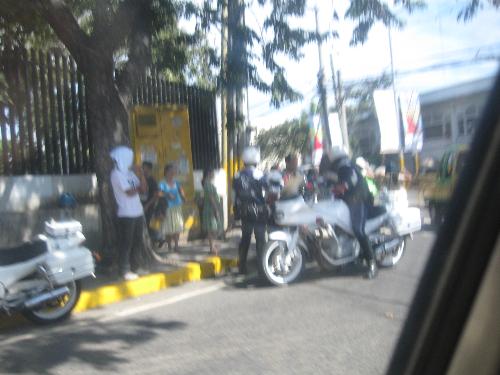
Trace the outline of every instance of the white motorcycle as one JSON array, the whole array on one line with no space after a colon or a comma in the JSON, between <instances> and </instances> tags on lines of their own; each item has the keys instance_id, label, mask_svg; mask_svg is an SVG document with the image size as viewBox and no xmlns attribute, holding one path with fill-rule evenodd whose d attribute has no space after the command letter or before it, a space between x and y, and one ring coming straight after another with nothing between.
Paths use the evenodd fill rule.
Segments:
<instances>
[{"instance_id":1,"label":"white motorcycle","mask_svg":"<svg viewBox=\"0 0 500 375\"><path fill-rule=\"evenodd\" d=\"M353 233L348 206L341 199L330 199L308 204L299 196L293 199L276 201L274 211L274 227L270 230L267 242L262 255L262 265L265 276L274 285L284 285L293 282L300 276L307 261L316 260L322 270L331 271L346 264L357 261L360 254L360 246ZM385 193L380 196L383 207L376 207L367 220L365 229L373 247L378 265L384 267L393 266L399 262L405 250L407 239L421 229L421 217L419 208L408 207L407 200L401 199L401 194Z\"/></svg>"},{"instance_id":2,"label":"white motorcycle","mask_svg":"<svg viewBox=\"0 0 500 375\"><path fill-rule=\"evenodd\" d=\"M8 314L19 312L35 323L44 324L52 323L63 320L68 317L78 301L81 289L81 279L90 276L94 276L94 262L91 252L81 245L85 239L82 233L82 225L76 221L56 222L45 222L45 233L32 242L26 243L14 248L0 249L0 311Z\"/></svg>"}]
</instances>

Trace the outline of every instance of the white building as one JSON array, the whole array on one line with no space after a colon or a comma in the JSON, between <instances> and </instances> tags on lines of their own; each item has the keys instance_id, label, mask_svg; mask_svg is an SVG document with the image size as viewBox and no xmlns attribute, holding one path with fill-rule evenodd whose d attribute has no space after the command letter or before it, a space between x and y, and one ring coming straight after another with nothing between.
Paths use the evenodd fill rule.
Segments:
<instances>
[{"instance_id":1,"label":"white building","mask_svg":"<svg viewBox=\"0 0 500 375\"><path fill-rule=\"evenodd\" d=\"M440 159L444 152L455 145L470 143L495 79L494 77L490 77L423 93L420 96L424 140L421 154L422 158L431 157Z\"/></svg>"}]
</instances>

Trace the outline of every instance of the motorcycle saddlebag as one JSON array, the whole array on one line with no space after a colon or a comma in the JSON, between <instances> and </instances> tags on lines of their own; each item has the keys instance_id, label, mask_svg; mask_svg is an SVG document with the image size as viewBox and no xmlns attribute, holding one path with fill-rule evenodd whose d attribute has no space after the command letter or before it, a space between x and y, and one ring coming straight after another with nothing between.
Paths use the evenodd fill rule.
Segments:
<instances>
[{"instance_id":1,"label":"motorcycle saddlebag","mask_svg":"<svg viewBox=\"0 0 500 375\"><path fill-rule=\"evenodd\" d=\"M78 232L82 232L82 227L81 223L75 220L63 221L56 221L52 220L45 223L45 233L52 237L64 237L72 235Z\"/></svg>"},{"instance_id":2,"label":"motorcycle saddlebag","mask_svg":"<svg viewBox=\"0 0 500 375\"><path fill-rule=\"evenodd\" d=\"M391 212L391 217L396 228L398 235L407 235L421 230L421 216L420 209L415 207L411 207L401 208L401 207Z\"/></svg>"},{"instance_id":3,"label":"motorcycle saddlebag","mask_svg":"<svg viewBox=\"0 0 500 375\"><path fill-rule=\"evenodd\" d=\"M58 250L49 252L46 262L48 268L49 278L56 284L64 284L70 281L79 279L90 276L94 273L94 261L91 252L84 247L76 247L63 251Z\"/></svg>"}]
</instances>

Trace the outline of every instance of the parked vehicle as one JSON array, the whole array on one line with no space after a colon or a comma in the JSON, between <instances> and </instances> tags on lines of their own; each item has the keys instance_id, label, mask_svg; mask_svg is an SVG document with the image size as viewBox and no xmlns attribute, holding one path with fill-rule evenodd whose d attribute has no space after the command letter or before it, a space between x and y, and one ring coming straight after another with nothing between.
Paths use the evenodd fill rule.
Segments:
<instances>
[{"instance_id":1,"label":"parked vehicle","mask_svg":"<svg viewBox=\"0 0 500 375\"><path fill-rule=\"evenodd\" d=\"M431 182L424 183L422 187L424 200L429 210L431 220L434 225L438 225L442 222L447 205L450 198L459 175L463 168L468 154L468 146L461 146L457 148L446 152L443 156L439 164L438 170L436 175Z\"/></svg>"},{"instance_id":2,"label":"parked vehicle","mask_svg":"<svg viewBox=\"0 0 500 375\"><path fill-rule=\"evenodd\" d=\"M299 196L292 199L276 202L274 212L275 227L270 230L269 239L263 251L261 260L265 276L273 285L284 285L295 281L301 274L306 262L316 260L321 269L331 271L342 265L357 261L360 254L360 246L352 230L349 210L344 201L335 199L322 200L313 204L308 204ZM407 241L413 233L421 229L420 209L394 203L390 193L380 197L385 207L375 207L366 224L366 231L373 246L378 264L384 268L396 265L403 255Z\"/></svg>"},{"instance_id":3,"label":"parked vehicle","mask_svg":"<svg viewBox=\"0 0 500 375\"><path fill-rule=\"evenodd\" d=\"M44 324L57 322L68 318L79 299L81 288L81 279L94 275L94 262L91 252L81 245L85 239L82 233L82 225L76 221L54 222L45 222L45 233L32 242L25 243L19 246L0 250L0 311L10 314L16 312L20 312L26 317L36 323Z\"/></svg>"}]
</instances>

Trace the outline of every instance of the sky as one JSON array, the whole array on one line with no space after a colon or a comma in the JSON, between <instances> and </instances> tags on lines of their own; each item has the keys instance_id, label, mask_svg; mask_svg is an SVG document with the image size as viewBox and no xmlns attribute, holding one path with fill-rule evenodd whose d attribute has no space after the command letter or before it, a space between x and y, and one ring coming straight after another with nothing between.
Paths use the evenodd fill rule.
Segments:
<instances>
[{"instance_id":1,"label":"sky","mask_svg":"<svg viewBox=\"0 0 500 375\"><path fill-rule=\"evenodd\" d=\"M457 14L467 0L427 0L427 8L410 14L395 7L396 12L405 22L404 28L391 30L396 90L415 90L422 93L464 82L486 77L494 77L500 66L500 11L496 11L491 7L485 7L469 23L457 22ZM312 31L315 29L314 6L318 7L320 31L336 30L340 36L323 44L322 53L325 72L327 93L330 97L329 103L333 105L330 62L331 55L336 70L340 70L345 84L390 72L390 59L388 29L379 23L369 32L367 43L354 47L349 45L354 25L352 21L343 19L349 0L308 0L305 18L290 22ZM249 94L249 116L251 125L260 128L267 128L299 116L301 111L307 109L311 100L317 100L317 76L319 65L317 44L310 44L303 48L304 56L301 61L295 62L282 57L277 60L286 68L286 75L292 86L304 96L303 100L295 103L285 103L279 110L270 106L270 97L250 87ZM246 14L246 23L258 31L267 11L255 4ZM216 46L220 46L220 36L215 31L210 38ZM262 66L259 70L264 78L271 78ZM332 17L334 8L341 19L335 22ZM496 56L496 60L479 61L490 56ZM445 68L435 68L444 64L450 64ZM417 71L429 67L434 67L420 72ZM453 66L456 61L462 64Z\"/></svg>"}]
</instances>

